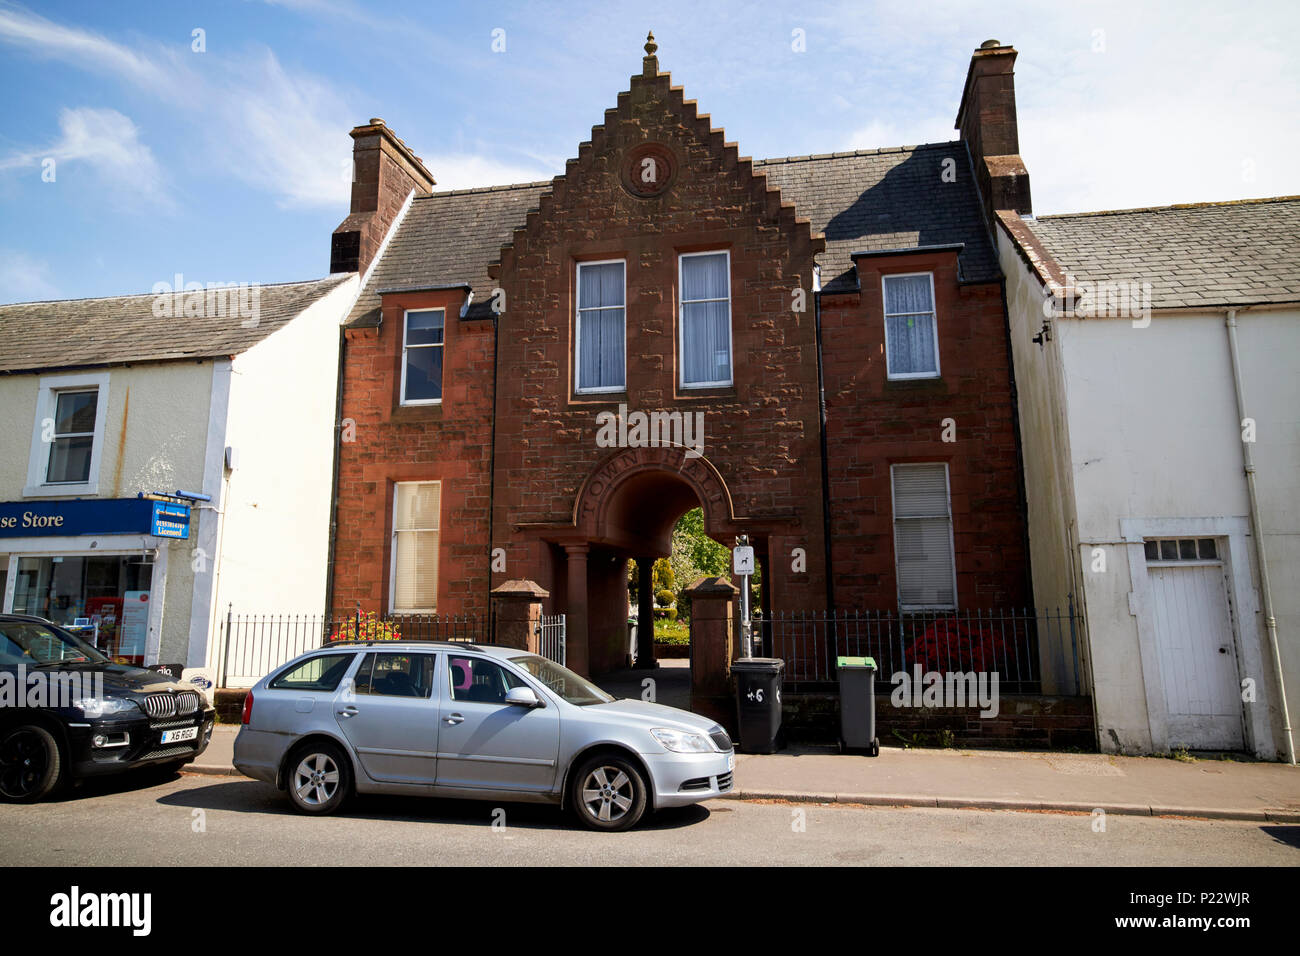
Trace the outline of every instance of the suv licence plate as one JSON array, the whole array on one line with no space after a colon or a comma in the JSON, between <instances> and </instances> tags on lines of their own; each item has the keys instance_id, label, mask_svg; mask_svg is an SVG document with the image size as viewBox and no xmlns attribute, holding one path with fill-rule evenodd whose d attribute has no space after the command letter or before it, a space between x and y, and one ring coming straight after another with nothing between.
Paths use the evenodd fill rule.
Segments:
<instances>
[{"instance_id":1,"label":"suv licence plate","mask_svg":"<svg viewBox=\"0 0 1300 956\"><path fill-rule=\"evenodd\" d=\"M165 731L161 735L160 743L165 744L186 741L196 739L198 732L198 727L191 727Z\"/></svg>"}]
</instances>

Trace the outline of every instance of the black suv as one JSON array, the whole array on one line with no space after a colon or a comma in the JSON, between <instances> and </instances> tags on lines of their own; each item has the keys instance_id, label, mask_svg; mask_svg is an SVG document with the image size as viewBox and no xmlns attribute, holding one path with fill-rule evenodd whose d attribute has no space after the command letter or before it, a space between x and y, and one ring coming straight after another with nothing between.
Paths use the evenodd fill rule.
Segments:
<instances>
[{"instance_id":1,"label":"black suv","mask_svg":"<svg viewBox=\"0 0 1300 956\"><path fill-rule=\"evenodd\" d=\"M177 770L200 755L209 744L214 723L214 710L203 694L150 670L117 664L73 634L42 618L0 613L0 801L34 803L76 778L151 766Z\"/></svg>"}]
</instances>

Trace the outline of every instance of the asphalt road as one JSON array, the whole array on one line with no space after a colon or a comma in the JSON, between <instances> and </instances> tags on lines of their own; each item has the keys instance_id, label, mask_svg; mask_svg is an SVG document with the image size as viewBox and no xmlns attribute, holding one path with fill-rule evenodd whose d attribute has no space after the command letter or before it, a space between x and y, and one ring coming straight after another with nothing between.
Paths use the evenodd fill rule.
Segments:
<instances>
[{"instance_id":1,"label":"asphalt road","mask_svg":"<svg viewBox=\"0 0 1300 956\"><path fill-rule=\"evenodd\" d=\"M882 808L719 801L658 814L630 833L607 835L578 830L567 815L552 807L386 797L359 798L344 815L320 819L297 815L274 787L242 778L183 774L168 778L132 776L92 781L56 801L29 806L0 805L0 865L500 865L523 864L550 865L993 865L1300 865L1300 826L1111 816L1100 833L1087 815L998 811ZM493 827L494 812L505 826Z\"/></svg>"}]
</instances>

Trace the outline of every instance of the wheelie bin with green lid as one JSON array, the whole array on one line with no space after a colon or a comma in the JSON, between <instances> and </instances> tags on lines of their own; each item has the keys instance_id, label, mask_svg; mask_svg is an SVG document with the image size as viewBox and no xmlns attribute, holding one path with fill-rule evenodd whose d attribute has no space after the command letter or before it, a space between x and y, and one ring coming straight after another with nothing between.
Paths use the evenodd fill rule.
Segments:
<instances>
[{"instance_id":1,"label":"wheelie bin with green lid","mask_svg":"<svg viewBox=\"0 0 1300 956\"><path fill-rule=\"evenodd\" d=\"M880 748L876 732L874 683L877 663L870 657L851 657L841 656L836 659L840 694L840 712L841 720L839 745L841 752L852 751L861 751L878 757Z\"/></svg>"}]
</instances>

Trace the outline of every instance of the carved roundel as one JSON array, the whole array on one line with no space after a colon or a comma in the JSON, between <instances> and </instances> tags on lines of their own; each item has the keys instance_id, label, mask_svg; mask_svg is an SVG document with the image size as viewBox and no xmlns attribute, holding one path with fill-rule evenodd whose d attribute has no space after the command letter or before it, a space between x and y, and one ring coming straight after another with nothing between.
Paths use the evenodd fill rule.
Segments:
<instances>
[{"instance_id":1,"label":"carved roundel","mask_svg":"<svg viewBox=\"0 0 1300 956\"><path fill-rule=\"evenodd\" d=\"M624 159L622 173L623 187L634 196L650 198L663 194L671 185L676 176L678 165L675 155L668 147L657 143L644 143L629 150Z\"/></svg>"}]
</instances>

